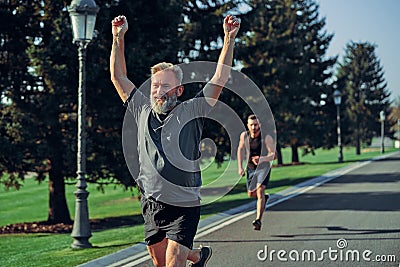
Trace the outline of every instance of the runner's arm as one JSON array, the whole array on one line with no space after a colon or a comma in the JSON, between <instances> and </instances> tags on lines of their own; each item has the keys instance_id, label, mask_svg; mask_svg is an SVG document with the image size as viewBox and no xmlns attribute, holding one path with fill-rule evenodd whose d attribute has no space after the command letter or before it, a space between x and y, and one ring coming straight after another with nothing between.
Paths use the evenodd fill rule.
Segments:
<instances>
[{"instance_id":1,"label":"runner's arm","mask_svg":"<svg viewBox=\"0 0 400 267\"><path fill-rule=\"evenodd\" d=\"M127 75L126 65L124 53L124 36L128 28L128 22L124 16L118 16L111 22L113 23L123 21L123 24L119 26L112 25L112 29L113 39L111 52L110 59L110 69L111 79L119 95L124 103L128 98L135 86L128 78Z\"/></svg>"},{"instance_id":2,"label":"runner's arm","mask_svg":"<svg viewBox=\"0 0 400 267\"><path fill-rule=\"evenodd\" d=\"M240 136L239 144L238 146L237 153L238 169L238 173L240 176L244 176L244 170L242 166L243 161L245 156L245 132L242 132Z\"/></svg>"},{"instance_id":3,"label":"runner's arm","mask_svg":"<svg viewBox=\"0 0 400 267\"><path fill-rule=\"evenodd\" d=\"M225 17L223 25L224 31L224 43L219 57L218 62L215 73L210 81L206 85L203 90L203 91L208 103L213 107L216 103L224 86L229 78L230 71L232 66L234 45L234 40L239 30L240 26L240 21L233 16L229 15Z\"/></svg>"},{"instance_id":4,"label":"runner's arm","mask_svg":"<svg viewBox=\"0 0 400 267\"><path fill-rule=\"evenodd\" d=\"M275 143L273 139L270 135L267 135L265 138L265 144L268 154L267 156L261 156L259 159L259 163L264 162L270 162L274 160L275 156Z\"/></svg>"}]
</instances>

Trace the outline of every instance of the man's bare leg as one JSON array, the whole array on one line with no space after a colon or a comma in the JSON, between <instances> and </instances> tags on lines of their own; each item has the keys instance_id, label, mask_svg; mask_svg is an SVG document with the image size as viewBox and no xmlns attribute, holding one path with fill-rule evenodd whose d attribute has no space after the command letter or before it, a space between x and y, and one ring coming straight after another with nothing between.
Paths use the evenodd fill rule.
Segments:
<instances>
[{"instance_id":1,"label":"man's bare leg","mask_svg":"<svg viewBox=\"0 0 400 267\"><path fill-rule=\"evenodd\" d=\"M185 251L185 255L188 249L188 254L185 259L184 256L178 256L182 262L183 259L183 266L186 266L186 259L190 261L195 263L200 260L200 248L190 250L187 248L174 241L165 238L160 242L147 247L148 250L153 262L154 266L158 267L161 266L181 266L176 260L171 260L167 265L167 259L165 258L171 257L175 257L179 251Z\"/></svg>"},{"instance_id":2,"label":"man's bare leg","mask_svg":"<svg viewBox=\"0 0 400 267\"><path fill-rule=\"evenodd\" d=\"M264 185L260 185L257 189L257 210L256 219L257 219L261 220L265 209L266 203L265 192L266 186Z\"/></svg>"},{"instance_id":3,"label":"man's bare leg","mask_svg":"<svg viewBox=\"0 0 400 267\"><path fill-rule=\"evenodd\" d=\"M200 251L202 251L198 248L196 249L194 249L190 250L188 257L188 261L189 260L195 263L199 261L200 259Z\"/></svg>"},{"instance_id":4,"label":"man's bare leg","mask_svg":"<svg viewBox=\"0 0 400 267\"><path fill-rule=\"evenodd\" d=\"M172 240L168 240L168 244L166 252L166 266L169 267L185 267L186 265L186 259L187 261L189 255L190 249Z\"/></svg>"},{"instance_id":5,"label":"man's bare leg","mask_svg":"<svg viewBox=\"0 0 400 267\"><path fill-rule=\"evenodd\" d=\"M261 230L261 220L265 209L266 203L266 199L265 192L266 186L264 185L259 185L256 189L255 191L248 191L248 195L251 197L255 197L257 198L256 211L256 218L252 223L254 230Z\"/></svg>"},{"instance_id":6,"label":"man's bare leg","mask_svg":"<svg viewBox=\"0 0 400 267\"><path fill-rule=\"evenodd\" d=\"M147 247L148 250L153 262L154 266L159 267L166 266L166 254L168 243L168 241L165 237L161 242L148 246Z\"/></svg>"}]
</instances>

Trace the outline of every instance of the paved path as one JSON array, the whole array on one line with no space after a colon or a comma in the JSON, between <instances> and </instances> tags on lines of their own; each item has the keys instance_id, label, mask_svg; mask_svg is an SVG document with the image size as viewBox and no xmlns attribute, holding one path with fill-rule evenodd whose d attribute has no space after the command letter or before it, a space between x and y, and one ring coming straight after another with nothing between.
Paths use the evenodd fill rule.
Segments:
<instances>
[{"instance_id":1,"label":"paved path","mask_svg":"<svg viewBox=\"0 0 400 267\"><path fill-rule=\"evenodd\" d=\"M251 222L254 218L254 203L219 215L202 222L195 244L212 245L213 255L207 266L367 266L400 266L400 152L378 161L358 163L327 174L274 195L269 204L263 222L263 229L259 232L252 230ZM142 244L134 247L139 251L134 251L130 248L125 250L126 256L116 254L105 257L102 261L92 262L83 266L152 266ZM386 260L378 264L377 260Z\"/></svg>"}]
</instances>

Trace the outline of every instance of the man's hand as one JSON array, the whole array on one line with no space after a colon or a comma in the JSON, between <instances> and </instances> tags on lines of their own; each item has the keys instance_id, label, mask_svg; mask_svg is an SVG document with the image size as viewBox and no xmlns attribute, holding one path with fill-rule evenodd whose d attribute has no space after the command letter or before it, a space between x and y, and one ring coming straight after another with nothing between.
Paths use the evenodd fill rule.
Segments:
<instances>
[{"instance_id":1,"label":"man's hand","mask_svg":"<svg viewBox=\"0 0 400 267\"><path fill-rule=\"evenodd\" d=\"M112 34L115 36L120 36L125 34L128 29L128 23L126 17L122 15L119 15L112 20Z\"/></svg>"},{"instance_id":2,"label":"man's hand","mask_svg":"<svg viewBox=\"0 0 400 267\"><path fill-rule=\"evenodd\" d=\"M245 176L245 172L243 168L241 167L239 167L238 172L238 173L241 177Z\"/></svg>"},{"instance_id":3,"label":"man's hand","mask_svg":"<svg viewBox=\"0 0 400 267\"><path fill-rule=\"evenodd\" d=\"M258 156L253 156L252 155L251 160L253 163L253 164L257 166L259 163L260 157Z\"/></svg>"},{"instance_id":4,"label":"man's hand","mask_svg":"<svg viewBox=\"0 0 400 267\"><path fill-rule=\"evenodd\" d=\"M225 35L230 37L231 38L235 38L239 30L240 26L240 19L236 18L236 17L231 15L227 15L224 20L224 22L223 26Z\"/></svg>"}]
</instances>

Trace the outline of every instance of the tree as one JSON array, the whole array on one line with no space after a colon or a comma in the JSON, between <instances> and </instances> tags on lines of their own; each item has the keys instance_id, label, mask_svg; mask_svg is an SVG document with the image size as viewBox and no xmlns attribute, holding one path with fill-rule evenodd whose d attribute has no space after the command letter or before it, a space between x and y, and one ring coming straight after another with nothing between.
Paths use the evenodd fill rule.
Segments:
<instances>
[{"instance_id":1,"label":"tree","mask_svg":"<svg viewBox=\"0 0 400 267\"><path fill-rule=\"evenodd\" d=\"M40 1L7 1L3 7L4 16L0 18L5 20L0 25L6 25L1 40L8 56L4 62L10 67L4 71L2 77L7 77L2 93L6 98L6 102L2 104L2 116L1 131L6 134L1 136L6 140L4 145L5 149L1 151L1 169L2 183L9 187L19 188L27 171L33 171L37 174L36 180L43 181L45 172L50 172L51 178L55 175L50 171L49 166L58 162L50 154L48 158L37 157L37 155L47 153L47 146L41 136L47 127L47 132L52 132L52 125L46 123L46 119L37 120L38 116L45 114L40 106L40 97L46 93L42 77L37 76L31 65L32 61L29 57L29 51L31 47L40 41L43 26L38 18L37 7L44 3ZM51 181L50 199L49 221L58 221L71 222L65 200L65 192L59 189L59 184L55 181ZM53 208L56 204L58 208L56 212Z\"/></svg>"},{"instance_id":2,"label":"tree","mask_svg":"<svg viewBox=\"0 0 400 267\"><path fill-rule=\"evenodd\" d=\"M278 159L278 164L283 164L281 153L281 147L282 137L281 133L285 132L286 126L283 122L281 114L284 108L281 104L280 98L283 93L281 71L286 63L285 56L285 44L289 43L294 26L294 15L290 8L291 1L271 1L269 2L261 0L262 1L248 1L249 11L243 15L244 25L250 25L243 29L244 34L239 49L239 57L243 65L242 72L249 76L260 88L265 95L270 105L275 117L275 121L278 135L277 145Z\"/></svg>"},{"instance_id":3,"label":"tree","mask_svg":"<svg viewBox=\"0 0 400 267\"><path fill-rule=\"evenodd\" d=\"M398 141L399 139L400 141L400 96L396 98L391 107L390 113L388 118L391 126L389 130L394 133Z\"/></svg>"},{"instance_id":4,"label":"tree","mask_svg":"<svg viewBox=\"0 0 400 267\"><path fill-rule=\"evenodd\" d=\"M300 64L296 66L299 76L295 86L288 87L300 89L300 94L296 91L292 93L299 95L298 99L303 103L297 107L302 111L296 115L300 117L299 123L295 122L293 126L297 125L298 129L298 144L291 142L292 152L292 162L298 162L297 147L301 146L305 147L305 152L312 151L316 148L326 146L326 135L327 131L332 132L333 127L332 120L334 117L331 112L327 112L325 101L325 97L329 92L329 87L328 82L331 78L333 74L333 67L336 62L336 57L330 58L327 57L327 51L333 35L328 33L324 30L325 24L325 18L320 19L318 10L319 8L315 1L299 1L296 12L297 20L295 28L294 39L300 40L299 47ZM296 114L296 107L292 112Z\"/></svg>"},{"instance_id":5,"label":"tree","mask_svg":"<svg viewBox=\"0 0 400 267\"><path fill-rule=\"evenodd\" d=\"M10 25L9 22L15 22L14 28L8 26L7 37L2 37L1 43L9 45L1 48L21 56L14 61L5 61L7 65L12 67L4 72L8 83L1 96L7 96L8 104L2 103L1 144L5 143L7 149L0 151L1 163L1 174L6 174L2 182L8 186L18 186L28 170L36 173L36 179L43 181L48 174L49 184L49 206L48 223L62 222L70 224L71 220L65 198L65 181L74 181L76 169L76 135L78 72L77 48L72 42L72 33L65 1L35 0L33 1L10 1L5 11L10 20L3 21L2 25ZM87 182L97 183L101 190L103 184L116 183L128 186L135 185L125 163L121 146L121 132L124 109L111 83L109 76L109 56L112 38L110 21L116 15L125 14L130 22L130 32L127 36L126 48L128 69L132 79L138 86L148 78L149 67L160 61L176 61L177 50L176 45L178 24L181 20L180 13L182 7L180 1L170 1L167 5L162 1L139 1L131 2L123 1L95 0L100 9L96 22L97 37L88 48L87 61ZM10 40L20 45L18 51L11 50ZM19 27L24 30L21 34L14 29ZM15 72L16 67L22 66L20 73ZM16 150L19 153L8 153ZM13 39L7 38L11 34Z\"/></svg>"},{"instance_id":6,"label":"tree","mask_svg":"<svg viewBox=\"0 0 400 267\"><path fill-rule=\"evenodd\" d=\"M232 1L214 0L213 1L205 0L199 1L185 0L182 16L183 22L179 30L179 39L181 39L181 46L178 55L179 62L204 61L216 62L218 58L222 44L223 32L222 23L224 15L234 13L240 1L236 0ZM230 153L231 145L228 134L221 124L206 118L203 134L203 138L209 138L213 140L217 147L216 161L220 166L225 155ZM241 109L235 109L240 101L228 90L223 90L219 99L222 102L227 103L237 111L241 112ZM201 84L186 84L183 98L191 97L199 91ZM208 77L204 77L204 82Z\"/></svg>"},{"instance_id":7,"label":"tree","mask_svg":"<svg viewBox=\"0 0 400 267\"><path fill-rule=\"evenodd\" d=\"M18 1L3 1L0 5L0 118L0 143L1 147L0 158L0 182L4 184L8 187L21 187L20 179L23 175L23 155L29 152L27 148L21 145L24 141L24 132L28 132L33 129L23 128L24 122L27 118L26 114L22 113L10 99L20 96L20 91L28 91L29 85L35 82L35 78L29 72L29 59L26 51L28 44L24 39L36 30L34 28L28 29L27 25L31 25L32 19L26 15L32 11L29 6L15 13ZM10 174L5 177L1 175L7 170L11 170ZM17 109L17 113L12 111Z\"/></svg>"},{"instance_id":8,"label":"tree","mask_svg":"<svg viewBox=\"0 0 400 267\"><path fill-rule=\"evenodd\" d=\"M268 1L259 0L248 2L252 10L246 14L246 20L251 24L251 28L244 39L245 44L241 56L244 67L242 71L254 80L262 89L270 104L275 117L279 147L291 146L292 150L292 163L299 163L298 147L303 146L313 149L323 145L323 133L328 122L324 120L323 94L327 94L328 87L327 82L332 74L331 69L337 58L330 58L326 59L325 55L331 40L332 36L323 31L325 20L319 18L318 5L313 1L298 1L294 0L278 1ZM282 163L279 157L278 164Z\"/></svg>"},{"instance_id":9,"label":"tree","mask_svg":"<svg viewBox=\"0 0 400 267\"><path fill-rule=\"evenodd\" d=\"M375 53L375 46L367 42L351 42L346 45L344 59L339 65L337 77L338 88L342 88L342 95L344 95L344 104L346 107L346 115L350 123L343 126L348 129L351 133L345 141L347 143L355 146L357 155L361 154L361 143L370 144L373 136L377 136L380 130L379 114L382 109L387 115L390 104L390 96L384 76L384 72L379 60Z\"/></svg>"}]
</instances>

